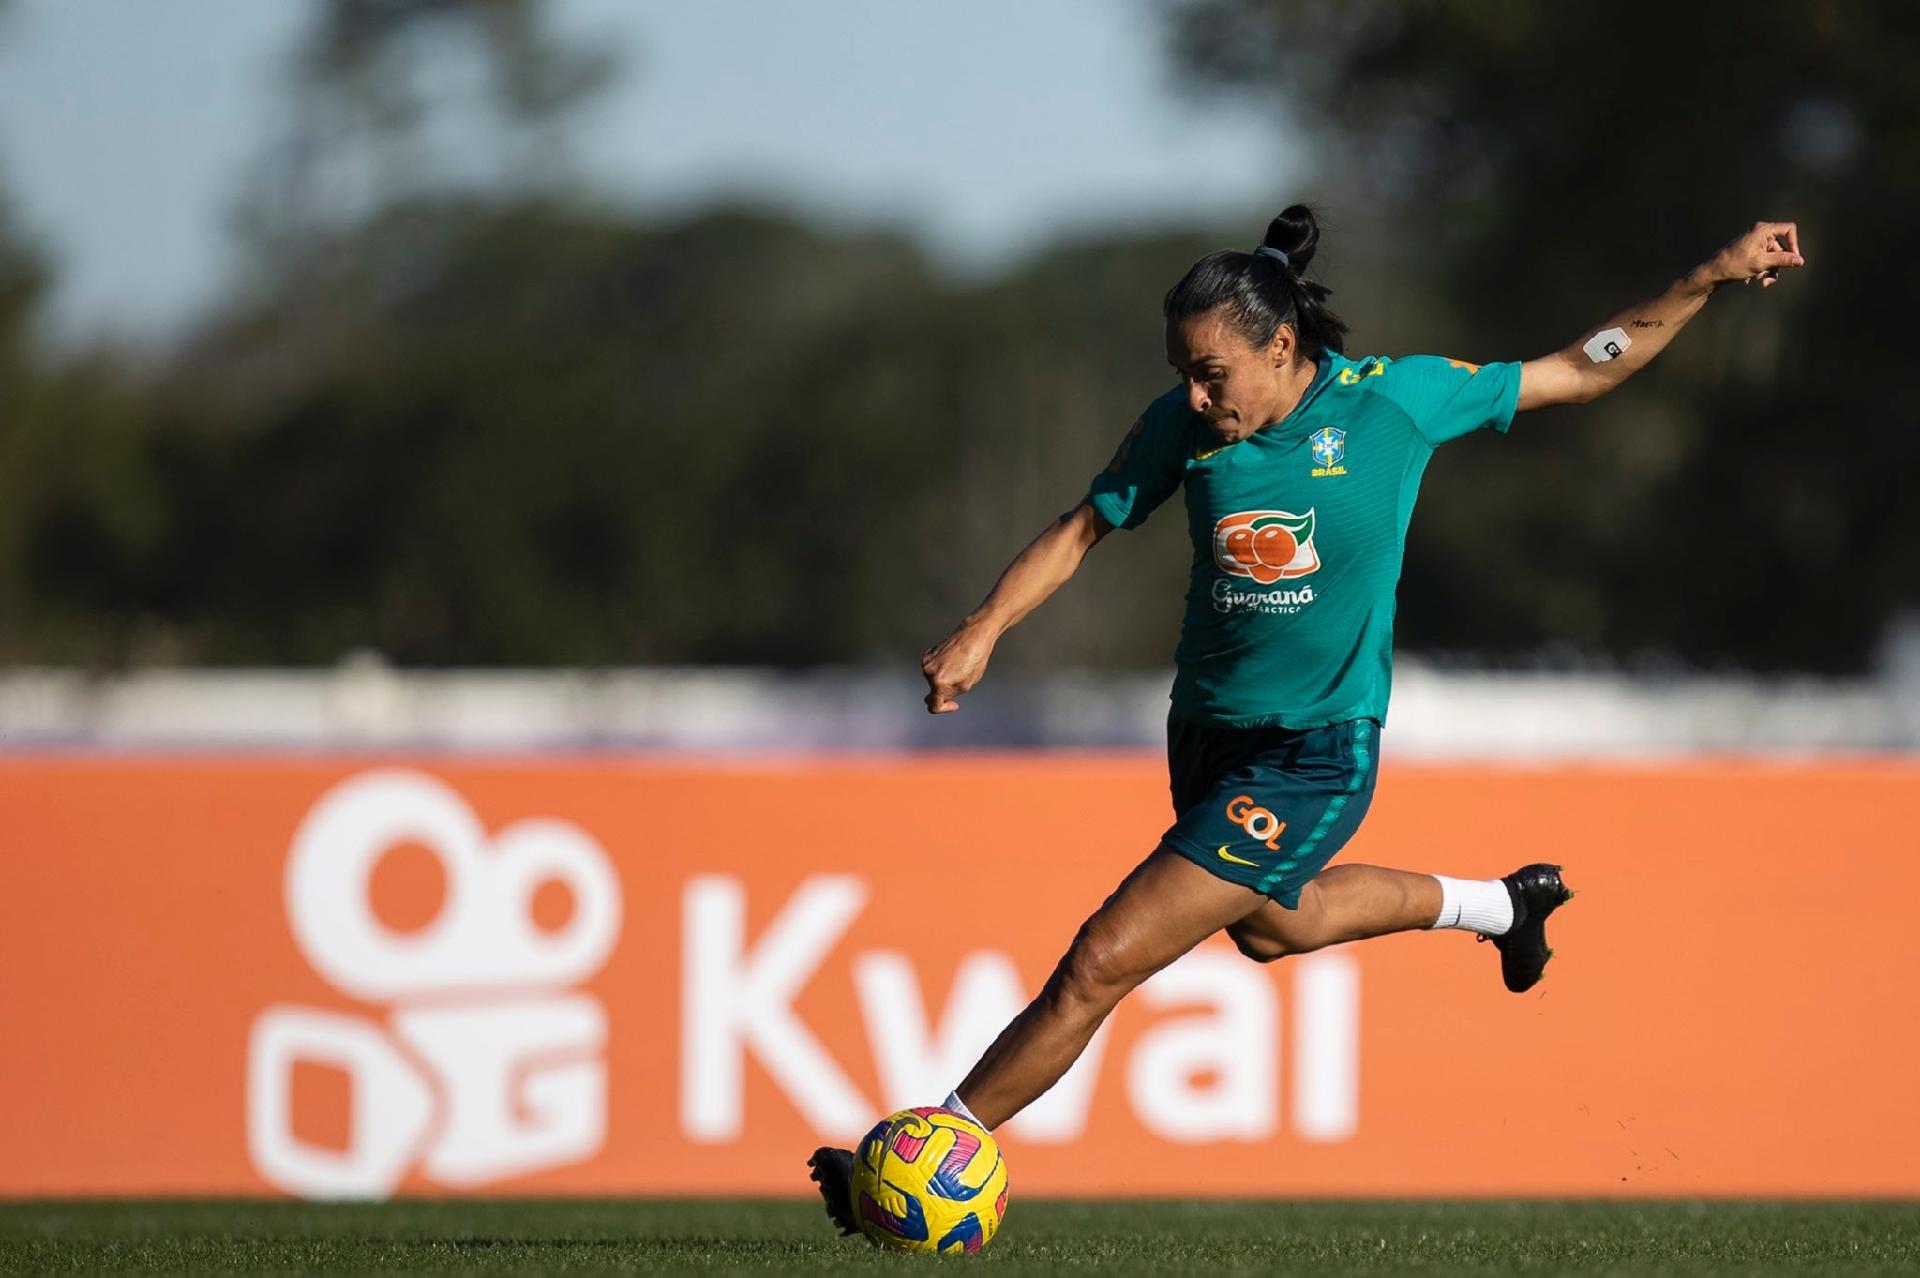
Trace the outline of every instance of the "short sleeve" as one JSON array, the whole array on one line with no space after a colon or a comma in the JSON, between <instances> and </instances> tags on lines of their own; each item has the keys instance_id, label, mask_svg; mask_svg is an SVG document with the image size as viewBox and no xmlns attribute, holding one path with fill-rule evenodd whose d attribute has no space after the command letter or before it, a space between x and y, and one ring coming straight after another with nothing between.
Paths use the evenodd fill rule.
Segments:
<instances>
[{"instance_id":1,"label":"short sleeve","mask_svg":"<svg viewBox=\"0 0 1920 1278\"><path fill-rule=\"evenodd\" d=\"M1107 467L1093 478L1086 501L1114 528L1135 529L1180 486L1185 470L1185 445L1191 416L1182 394L1176 392L1151 403L1121 441Z\"/></svg>"},{"instance_id":2,"label":"short sleeve","mask_svg":"<svg viewBox=\"0 0 1920 1278\"><path fill-rule=\"evenodd\" d=\"M1434 447L1485 427L1505 432L1510 426L1517 407L1520 378L1520 363L1506 362L1481 365L1439 356L1419 355L1387 361L1378 389L1408 413L1420 434Z\"/></svg>"}]
</instances>

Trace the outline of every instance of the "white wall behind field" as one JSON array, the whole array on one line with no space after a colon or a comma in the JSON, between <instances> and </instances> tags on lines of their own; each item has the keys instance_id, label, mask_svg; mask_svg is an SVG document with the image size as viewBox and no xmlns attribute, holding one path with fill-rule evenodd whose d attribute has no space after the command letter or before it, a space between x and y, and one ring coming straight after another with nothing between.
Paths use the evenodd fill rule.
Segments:
<instances>
[{"instance_id":1,"label":"white wall behind field","mask_svg":"<svg viewBox=\"0 0 1920 1278\"><path fill-rule=\"evenodd\" d=\"M0 751L73 750L453 751L462 752L618 751L793 753L1007 747L1159 749L1163 746L1168 674L1070 673L992 676L951 716L929 717L922 707L923 684L912 670L779 671L713 668L540 671L398 672L373 659L322 671L165 671L98 679L73 671L21 670L0 674ZM1877 677L1850 680L1443 671L1403 657L1399 664L1386 741L1392 757L1528 760L1658 757L1701 753L1783 755L1829 752L1920 752L1920 662L1893 662Z\"/></svg>"}]
</instances>

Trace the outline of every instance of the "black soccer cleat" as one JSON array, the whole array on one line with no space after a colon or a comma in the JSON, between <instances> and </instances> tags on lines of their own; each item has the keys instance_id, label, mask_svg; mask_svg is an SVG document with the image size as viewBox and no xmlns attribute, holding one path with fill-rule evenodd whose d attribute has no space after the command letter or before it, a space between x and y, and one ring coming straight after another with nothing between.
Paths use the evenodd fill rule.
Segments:
<instances>
[{"instance_id":1,"label":"black soccer cleat","mask_svg":"<svg viewBox=\"0 0 1920 1278\"><path fill-rule=\"evenodd\" d=\"M1525 993L1540 980L1547 962L1553 954L1546 941L1544 927L1547 917L1574 896L1561 879L1561 866L1536 862L1501 878L1513 903L1514 923L1507 933L1489 938L1500 951L1503 978L1507 988L1514 993Z\"/></svg>"},{"instance_id":2,"label":"black soccer cleat","mask_svg":"<svg viewBox=\"0 0 1920 1278\"><path fill-rule=\"evenodd\" d=\"M810 1177L818 1188L829 1218L843 1236L860 1233L853 1209L850 1186L853 1158L852 1151L833 1147L819 1147L809 1159Z\"/></svg>"}]
</instances>

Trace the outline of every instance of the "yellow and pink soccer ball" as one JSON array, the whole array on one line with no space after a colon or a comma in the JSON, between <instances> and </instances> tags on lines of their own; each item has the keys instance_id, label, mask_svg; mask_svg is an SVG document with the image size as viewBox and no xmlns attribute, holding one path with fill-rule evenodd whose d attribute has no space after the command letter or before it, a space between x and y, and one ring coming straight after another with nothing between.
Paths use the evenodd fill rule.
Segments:
<instances>
[{"instance_id":1,"label":"yellow and pink soccer ball","mask_svg":"<svg viewBox=\"0 0 1920 1278\"><path fill-rule=\"evenodd\" d=\"M942 1108L924 1107L899 1111L874 1126L855 1148L851 1188L852 1207L864 1235L887 1250L941 1253L971 1253L981 1251L999 1229L1008 1201L1008 1174L997 1144L984 1127Z\"/></svg>"}]
</instances>

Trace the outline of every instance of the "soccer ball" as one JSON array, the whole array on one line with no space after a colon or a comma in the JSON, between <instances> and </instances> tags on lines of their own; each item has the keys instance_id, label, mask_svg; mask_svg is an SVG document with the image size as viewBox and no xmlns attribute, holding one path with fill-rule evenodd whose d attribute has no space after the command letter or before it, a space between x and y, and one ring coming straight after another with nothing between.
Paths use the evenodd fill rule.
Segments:
<instances>
[{"instance_id":1,"label":"soccer ball","mask_svg":"<svg viewBox=\"0 0 1920 1278\"><path fill-rule=\"evenodd\" d=\"M876 1124L856 1147L850 1195L861 1230L873 1243L890 1250L922 1252L978 1252L991 1240L1001 1223L1008 1201L1008 1174L995 1140L983 1127L953 1112L932 1106L901 1111Z\"/></svg>"}]
</instances>

